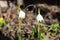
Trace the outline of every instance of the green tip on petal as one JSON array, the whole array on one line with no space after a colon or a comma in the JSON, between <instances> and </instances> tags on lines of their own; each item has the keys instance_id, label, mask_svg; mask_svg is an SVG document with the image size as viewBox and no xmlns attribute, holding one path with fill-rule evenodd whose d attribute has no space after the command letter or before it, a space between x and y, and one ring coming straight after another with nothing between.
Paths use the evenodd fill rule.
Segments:
<instances>
[{"instance_id":1,"label":"green tip on petal","mask_svg":"<svg viewBox=\"0 0 60 40\"><path fill-rule=\"evenodd\" d=\"M38 7L38 14L40 14L40 9Z\"/></svg>"}]
</instances>

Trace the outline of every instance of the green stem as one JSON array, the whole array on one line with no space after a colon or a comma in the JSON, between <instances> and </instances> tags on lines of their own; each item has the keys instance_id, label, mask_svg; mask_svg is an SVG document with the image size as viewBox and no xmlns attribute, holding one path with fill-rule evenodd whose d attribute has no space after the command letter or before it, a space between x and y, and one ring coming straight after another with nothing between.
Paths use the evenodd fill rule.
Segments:
<instances>
[{"instance_id":1,"label":"green stem","mask_svg":"<svg viewBox=\"0 0 60 40\"><path fill-rule=\"evenodd\" d=\"M19 24L18 22L19 27L18 28L18 32L21 32L21 20L19 18L18 20Z\"/></svg>"},{"instance_id":2,"label":"green stem","mask_svg":"<svg viewBox=\"0 0 60 40\"><path fill-rule=\"evenodd\" d=\"M38 21L38 36L39 40L41 36L40 27L40 23Z\"/></svg>"},{"instance_id":3,"label":"green stem","mask_svg":"<svg viewBox=\"0 0 60 40\"><path fill-rule=\"evenodd\" d=\"M18 24L19 28L18 26L18 31L22 32L21 31L21 21L19 17L18 18ZM19 3L18 6L18 12L21 10L20 5Z\"/></svg>"},{"instance_id":4,"label":"green stem","mask_svg":"<svg viewBox=\"0 0 60 40\"><path fill-rule=\"evenodd\" d=\"M21 29L21 21L19 17L18 18L18 34L19 32L18 37L19 37L18 40L22 40ZM19 12L21 10L20 5L19 3L18 6L18 10L17 11Z\"/></svg>"},{"instance_id":5,"label":"green stem","mask_svg":"<svg viewBox=\"0 0 60 40\"><path fill-rule=\"evenodd\" d=\"M21 28L21 21L22 20L18 19L18 23L19 21L18 26L19 24L18 29L18 34L19 32L18 37L19 37L18 40L22 40Z\"/></svg>"},{"instance_id":6,"label":"green stem","mask_svg":"<svg viewBox=\"0 0 60 40\"><path fill-rule=\"evenodd\" d=\"M21 10L20 5L19 3L18 6L18 12Z\"/></svg>"},{"instance_id":7,"label":"green stem","mask_svg":"<svg viewBox=\"0 0 60 40\"><path fill-rule=\"evenodd\" d=\"M38 14L40 14L40 9L38 7Z\"/></svg>"},{"instance_id":8,"label":"green stem","mask_svg":"<svg viewBox=\"0 0 60 40\"><path fill-rule=\"evenodd\" d=\"M22 40L22 35L21 32L18 36L18 40Z\"/></svg>"}]
</instances>

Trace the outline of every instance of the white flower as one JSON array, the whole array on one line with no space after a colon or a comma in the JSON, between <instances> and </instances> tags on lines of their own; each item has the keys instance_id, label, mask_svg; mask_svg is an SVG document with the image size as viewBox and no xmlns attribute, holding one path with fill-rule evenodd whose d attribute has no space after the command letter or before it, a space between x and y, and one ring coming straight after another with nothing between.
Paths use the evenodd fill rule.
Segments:
<instances>
[{"instance_id":1,"label":"white flower","mask_svg":"<svg viewBox=\"0 0 60 40\"><path fill-rule=\"evenodd\" d=\"M39 13L36 18L36 19L39 23L39 20L41 22L45 20L43 18Z\"/></svg>"},{"instance_id":2,"label":"white flower","mask_svg":"<svg viewBox=\"0 0 60 40\"><path fill-rule=\"evenodd\" d=\"M20 10L19 14L19 18L23 18L24 20L25 16L25 12L21 10Z\"/></svg>"}]
</instances>

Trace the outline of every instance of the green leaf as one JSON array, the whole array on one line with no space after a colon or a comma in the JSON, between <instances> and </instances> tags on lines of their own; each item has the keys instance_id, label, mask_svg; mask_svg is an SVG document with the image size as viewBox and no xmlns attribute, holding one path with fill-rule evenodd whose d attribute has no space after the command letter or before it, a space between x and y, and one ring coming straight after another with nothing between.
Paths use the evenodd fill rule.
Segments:
<instances>
[{"instance_id":1,"label":"green leaf","mask_svg":"<svg viewBox=\"0 0 60 40\"><path fill-rule=\"evenodd\" d=\"M59 25L60 24L56 23L51 25L52 29L55 29L59 27Z\"/></svg>"},{"instance_id":2,"label":"green leaf","mask_svg":"<svg viewBox=\"0 0 60 40\"><path fill-rule=\"evenodd\" d=\"M44 38L41 40L49 40L45 35Z\"/></svg>"},{"instance_id":3,"label":"green leaf","mask_svg":"<svg viewBox=\"0 0 60 40\"><path fill-rule=\"evenodd\" d=\"M48 27L43 27L44 30L48 30Z\"/></svg>"},{"instance_id":4,"label":"green leaf","mask_svg":"<svg viewBox=\"0 0 60 40\"><path fill-rule=\"evenodd\" d=\"M26 40L29 40L27 37Z\"/></svg>"},{"instance_id":5,"label":"green leaf","mask_svg":"<svg viewBox=\"0 0 60 40\"><path fill-rule=\"evenodd\" d=\"M20 33L18 36L18 40L22 40L22 35Z\"/></svg>"},{"instance_id":6,"label":"green leaf","mask_svg":"<svg viewBox=\"0 0 60 40\"><path fill-rule=\"evenodd\" d=\"M8 24L7 26L8 30L12 30L12 27Z\"/></svg>"},{"instance_id":7,"label":"green leaf","mask_svg":"<svg viewBox=\"0 0 60 40\"><path fill-rule=\"evenodd\" d=\"M45 36L44 33L41 33L41 40L49 40L48 37Z\"/></svg>"},{"instance_id":8,"label":"green leaf","mask_svg":"<svg viewBox=\"0 0 60 40\"><path fill-rule=\"evenodd\" d=\"M35 26L32 26L32 39L34 39L34 37L36 30Z\"/></svg>"},{"instance_id":9,"label":"green leaf","mask_svg":"<svg viewBox=\"0 0 60 40\"><path fill-rule=\"evenodd\" d=\"M35 29L33 27L32 30L32 38L34 38Z\"/></svg>"}]
</instances>

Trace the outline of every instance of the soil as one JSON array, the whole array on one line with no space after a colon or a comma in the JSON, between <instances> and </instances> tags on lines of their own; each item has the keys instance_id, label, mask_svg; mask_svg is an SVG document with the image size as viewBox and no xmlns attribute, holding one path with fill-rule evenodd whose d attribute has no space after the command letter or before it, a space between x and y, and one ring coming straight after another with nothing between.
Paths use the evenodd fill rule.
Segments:
<instances>
[{"instance_id":1,"label":"soil","mask_svg":"<svg viewBox=\"0 0 60 40\"><path fill-rule=\"evenodd\" d=\"M37 24L36 17L39 14L37 13L37 9L40 8L42 17L43 16L44 19L44 22L41 22L41 31L47 34L45 36L47 36L49 38L49 40L60 40L60 32L53 36L49 34L49 31L51 31L51 30L49 26L54 23L60 23L60 5L59 5L59 2L56 4L53 5L53 4L51 5L51 3L49 4L49 3L43 3L43 2L47 2L47 1L43 1L42 3L34 3L34 6L31 6L27 8L24 7L22 9L26 13L26 18L21 20L22 23L21 24L22 27L21 27L22 34L24 37L23 37L23 40L25 40L26 37L27 37L27 34L30 34L31 35L32 34L32 26L37 26L38 25L38 23ZM17 30L18 30L18 12L17 12L17 6L16 5L12 7L9 7L5 9L5 8L0 7L1 15L6 20L9 26L11 26L12 29L10 30L6 27L6 25L3 25L2 29L0 30L0 40L18 40L18 36L17 36L18 35ZM49 27L49 29L45 31L44 30L42 30L43 26L48 26ZM34 40L40 40L38 38L36 38ZM27 6L28 4L24 6ZM30 40L33 40L33 39L30 39ZM50 2L50 1L49 2ZM15 7L16 6L16 7ZM60 26L60 25L59 25Z\"/></svg>"}]
</instances>

